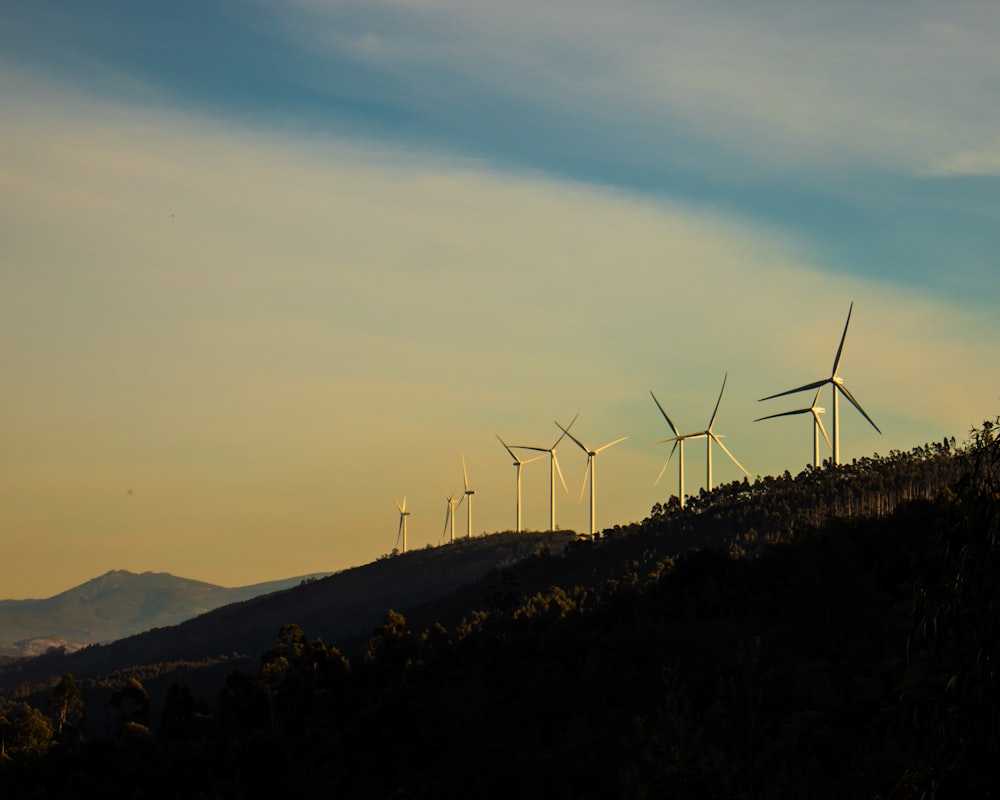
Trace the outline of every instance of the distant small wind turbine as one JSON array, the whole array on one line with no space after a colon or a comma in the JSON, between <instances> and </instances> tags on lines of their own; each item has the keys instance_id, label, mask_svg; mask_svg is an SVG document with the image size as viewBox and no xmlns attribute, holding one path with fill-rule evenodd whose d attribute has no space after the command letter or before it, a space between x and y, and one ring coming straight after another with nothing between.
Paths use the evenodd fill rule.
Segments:
<instances>
[{"instance_id":1,"label":"distant small wind turbine","mask_svg":"<svg viewBox=\"0 0 1000 800\"><path fill-rule=\"evenodd\" d=\"M755 422L779 417L811 413L813 420L813 441L814 467L820 467L820 432L832 451L831 440L826 431L820 415L825 413L825 409L818 406L819 398L822 391L822 386L817 392L811 407L774 414L759 418Z\"/></svg>"},{"instance_id":2,"label":"distant small wind turbine","mask_svg":"<svg viewBox=\"0 0 1000 800\"><path fill-rule=\"evenodd\" d=\"M448 508L447 508L445 524L443 534L448 531L450 524L450 542L454 544L455 534L455 508L460 501L455 500L456 491L447 497Z\"/></svg>"},{"instance_id":3,"label":"distant small wind turbine","mask_svg":"<svg viewBox=\"0 0 1000 800\"><path fill-rule=\"evenodd\" d=\"M396 545L397 550L399 547L401 537L402 540L402 551L405 555L407 544L407 518L410 514L405 510L406 504L406 499L404 495L402 502L396 501L397 508L399 509L400 519Z\"/></svg>"},{"instance_id":4,"label":"distant small wind turbine","mask_svg":"<svg viewBox=\"0 0 1000 800\"><path fill-rule=\"evenodd\" d=\"M521 533L521 469L524 464L530 463L544 458L544 455L539 455L535 457L521 460L498 434L497 436L499 441L514 460L514 464L516 473L516 532Z\"/></svg>"},{"instance_id":5,"label":"distant small wind turbine","mask_svg":"<svg viewBox=\"0 0 1000 800\"><path fill-rule=\"evenodd\" d=\"M556 457L556 448L566 434L563 432L551 447L545 448L530 446L513 446L517 449L530 450L549 454L550 458L550 531L556 531L555 522L555 477L557 473L565 491L569 492ZM576 421L578 413L565 428L560 425L563 430L568 431Z\"/></svg>"},{"instance_id":6,"label":"distant small wind turbine","mask_svg":"<svg viewBox=\"0 0 1000 800\"><path fill-rule=\"evenodd\" d=\"M675 443L669 454L654 483L654 487L662 477L675 451L679 453L679 481L678 496L681 509L685 507L684 476L683 445L686 440L706 438L704 433L697 433L680 435L673 423L651 390L652 398L674 434L673 437L656 442L655 445L673 442Z\"/></svg>"},{"instance_id":7,"label":"distant small wind turbine","mask_svg":"<svg viewBox=\"0 0 1000 800\"><path fill-rule=\"evenodd\" d=\"M881 431L860 405L845 385L843 379L839 377L838 372L843 352L844 344L853 308L852 301L838 349L833 364L830 377L805 385L763 398L762 401L796 393L820 388L827 384L832 385L833 397L833 432L832 440L833 462L837 466L840 462L839 429L839 415L838 392L844 396L864 417L881 436Z\"/></svg>"},{"instance_id":8,"label":"distant small wind turbine","mask_svg":"<svg viewBox=\"0 0 1000 800\"><path fill-rule=\"evenodd\" d=\"M595 466L596 456L604 450L628 438L626 435L595 449L591 450L565 428L555 422L561 431L580 447L586 453L588 461L587 468L580 494L581 499L586 488L588 479L590 484L590 535L594 536L596 532L595 507Z\"/></svg>"},{"instance_id":9,"label":"distant small wind turbine","mask_svg":"<svg viewBox=\"0 0 1000 800\"><path fill-rule=\"evenodd\" d=\"M471 538L472 528L472 497L476 492L469 488L468 474L463 452L462 457L463 474L464 488L464 493L458 504L459 506L463 501L468 500L467 505L467 538Z\"/></svg>"}]
</instances>

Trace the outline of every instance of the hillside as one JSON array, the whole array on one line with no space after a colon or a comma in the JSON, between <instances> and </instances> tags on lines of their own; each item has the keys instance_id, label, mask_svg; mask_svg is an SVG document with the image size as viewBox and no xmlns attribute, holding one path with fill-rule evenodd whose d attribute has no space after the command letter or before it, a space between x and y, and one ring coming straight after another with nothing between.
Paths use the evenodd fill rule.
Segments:
<instances>
[{"instance_id":1,"label":"hillside","mask_svg":"<svg viewBox=\"0 0 1000 800\"><path fill-rule=\"evenodd\" d=\"M113 641L154 628L174 625L218 607L289 588L330 573L296 577L241 587L227 588L162 573L145 572L138 574L122 570L112 570L103 575L47 599L29 600L0 600L0 656L38 655L50 646L61 646L71 651L90 644Z\"/></svg>"},{"instance_id":2,"label":"hillside","mask_svg":"<svg viewBox=\"0 0 1000 800\"><path fill-rule=\"evenodd\" d=\"M255 656L270 646L280 626L293 619L326 641L340 641L368 633L390 607L407 608L423 604L482 578L497 567L518 562L540 551L559 552L576 537L572 532L550 534L500 534L484 538L460 540L447 547L429 548L374 562L283 591L227 605L174 626L155 629L107 644L91 646L70 654L56 653L0 667L0 688L12 688L24 682L43 681L69 672L78 677L91 677L139 665L212 659L238 654Z\"/></svg>"},{"instance_id":3,"label":"hillside","mask_svg":"<svg viewBox=\"0 0 1000 800\"><path fill-rule=\"evenodd\" d=\"M640 523L608 530L599 540L520 552L514 549L477 580L412 592L360 635L319 640L339 606L309 609L309 592L333 579L288 591L264 623L287 616L259 657L204 682L187 683L175 672L159 703L151 703L135 672L121 674L99 707L87 698L88 714L106 712L108 734L80 742L78 727L54 737L31 707L8 707L7 738L21 748L0 776L0 790L12 797L59 795L84 780L102 795L259 797L317 791L340 797L623 797L988 797L998 790L994 766L1000 753L1000 691L994 666L999 657L1000 443L988 422L966 450L945 443L847 465L720 487L682 512L669 502ZM386 584L444 570L501 541L532 541L512 533L379 562L359 571L385 599ZM31 702L42 708L66 691L65 680Z\"/></svg>"}]
</instances>

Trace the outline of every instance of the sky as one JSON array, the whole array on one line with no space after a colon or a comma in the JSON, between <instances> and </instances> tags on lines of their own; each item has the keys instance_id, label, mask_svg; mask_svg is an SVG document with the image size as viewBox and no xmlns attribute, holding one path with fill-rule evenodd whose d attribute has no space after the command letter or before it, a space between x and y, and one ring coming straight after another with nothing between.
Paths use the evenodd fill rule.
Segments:
<instances>
[{"instance_id":1,"label":"sky","mask_svg":"<svg viewBox=\"0 0 1000 800\"><path fill-rule=\"evenodd\" d=\"M844 403L840 410L843 461L956 437L1000 412L1000 313L1000 6L992 2L647 2L453 2L449 0L178 0L170 4L109 0L0 0L0 569L0 598L48 597L112 569L161 572L231 586L355 566L390 552L398 540L398 502L406 497L410 549L442 544L448 495L463 488L462 457L468 466L474 535L515 527L514 467L500 442L549 448L576 413L572 432L591 449L627 435L595 460L597 529L641 520L678 490L676 456L656 487L671 433L649 395L652 389L682 433L705 429L726 378L714 429L752 476L800 471L813 457L809 418L754 419L809 405L811 396L759 399L828 376L852 302L853 309L839 373L882 433ZM569 491L557 490L556 523L561 529L590 530L585 453L565 439L556 451ZM549 523L549 468L544 460L522 468L522 525L544 531ZM695 494L705 481L705 445L685 447L685 489ZM716 449L715 483L743 477ZM455 532L465 536L468 519L461 506Z\"/></svg>"}]
</instances>

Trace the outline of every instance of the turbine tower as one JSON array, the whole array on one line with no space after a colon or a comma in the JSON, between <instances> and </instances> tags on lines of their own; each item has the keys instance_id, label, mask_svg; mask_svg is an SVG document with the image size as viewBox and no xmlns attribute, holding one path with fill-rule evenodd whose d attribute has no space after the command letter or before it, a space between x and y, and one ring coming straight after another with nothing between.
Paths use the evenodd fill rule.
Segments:
<instances>
[{"instance_id":1,"label":"turbine tower","mask_svg":"<svg viewBox=\"0 0 1000 800\"><path fill-rule=\"evenodd\" d=\"M499 435L496 436L506 450L514 460L513 464L516 472L516 532L521 533L521 469L524 464L542 459L545 455L540 455L535 457L523 460L518 457Z\"/></svg>"},{"instance_id":2,"label":"turbine tower","mask_svg":"<svg viewBox=\"0 0 1000 800\"><path fill-rule=\"evenodd\" d=\"M583 493L586 489L588 478L590 483L590 536L594 536L596 532L595 509L595 466L596 456L604 450L628 438L622 437L593 450L590 449L557 422L555 424L574 442L587 454L588 464L581 491L580 498L582 499Z\"/></svg>"},{"instance_id":3,"label":"turbine tower","mask_svg":"<svg viewBox=\"0 0 1000 800\"><path fill-rule=\"evenodd\" d=\"M653 443L656 445L671 442L675 442L653 485L656 486L664 473L675 451L679 453L679 482L678 495L680 506L683 510L685 505L683 447L685 440L705 438L704 434L696 433L680 435L653 392L650 393L655 403L675 436Z\"/></svg>"},{"instance_id":4,"label":"turbine tower","mask_svg":"<svg viewBox=\"0 0 1000 800\"><path fill-rule=\"evenodd\" d=\"M847 332L853 308L853 301L850 306L839 346L837 350L830 377L763 398L761 401L796 393L820 388L827 384L831 384L833 395L833 420L832 441L833 461L835 465L839 465L840 461L839 432L839 416L838 393L842 394L864 417L881 436L881 431L860 405L848 389L838 374Z\"/></svg>"},{"instance_id":5,"label":"turbine tower","mask_svg":"<svg viewBox=\"0 0 1000 800\"><path fill-rule=\"evenodd\" d=\"M811 407L769 415L755 420L755 422L778 417L811 413L813 418L813 441L814 467L818 468L820 464L819 446L821 432L828 445L832 449L831 440L826 431L820 415L825 413L825 409L818 406L819 399L822 389L818 389Z\"/></svg>"},{"instance_id":6,"label":"turbine tower","mask_svg":"<svg viewBox=\"0 0 1000 800\"><path fill-rule=\"evenodd\" d=\"M400 518L395 550L399 548L400 538L402 539L402 553L405 554L407 545L407 518L410 514L405 510L406 504L406 499L404 495L402 503L395 501L400 514Z\"/></svg>"},{"instance_id":7,"label":"turbine tower","mask_svg":"<svg viewBox=\"0 0 1000 800\"><path fill-rule=\"evenodd\" d=\"M472 528L472 497L476 492L470 489L466 465L463 452L462 457L464 488L464 493L458 504L459 506L463 501L468 500L467 507L467 538L471 538Z\"/></svg>"},{"instance_id":8,"label":"turbine tower","mask_svg":"<svg viewBox=\"0 0 1000 800\"><path fill-rule=\"evenodd\" d=\"M513 446L519 449L530 450L549 454L550 458L550 532L556 531L555 522L555 477L557 473L565 491L568 490L556 457L556 448L577 419L578 413L565 428L558 426L564 431L550 448L527 446Z\"/></svg>"}]
</instances>

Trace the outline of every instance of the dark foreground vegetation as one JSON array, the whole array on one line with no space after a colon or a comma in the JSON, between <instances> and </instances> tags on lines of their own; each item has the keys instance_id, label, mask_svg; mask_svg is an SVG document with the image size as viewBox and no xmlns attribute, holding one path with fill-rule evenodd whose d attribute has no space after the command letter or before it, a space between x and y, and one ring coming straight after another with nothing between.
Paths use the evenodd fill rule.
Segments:
<instances>
[{"instance_id":1,"label":"dark foreground vegetation","mask_svg":"<svg viewBox=\"0 0 1000 800\"><path fill-rule=\"evenodd\" d=\"M962 449L949 442L836 467L720 487L681 512L675 501L655 508L650 518L554 555L539 554L492 576L489 595L457 625L436 624L434 602L414 610L407 619L392 610L360 647L326 645L289 620L254 667L229 671L211 692L174 682L156 715L141 680L124 677L99 710L86 706L75 678L66 675L33 705L9 695L0 714L0 797L249 798L319 793L329 797L762 798L986 798L998 792L998 535L1000 531L1000 440L996 423L987 422ZM103 734L82 736L84 718L98 712L107 720Z\"/></svg>"}]
</instances>

